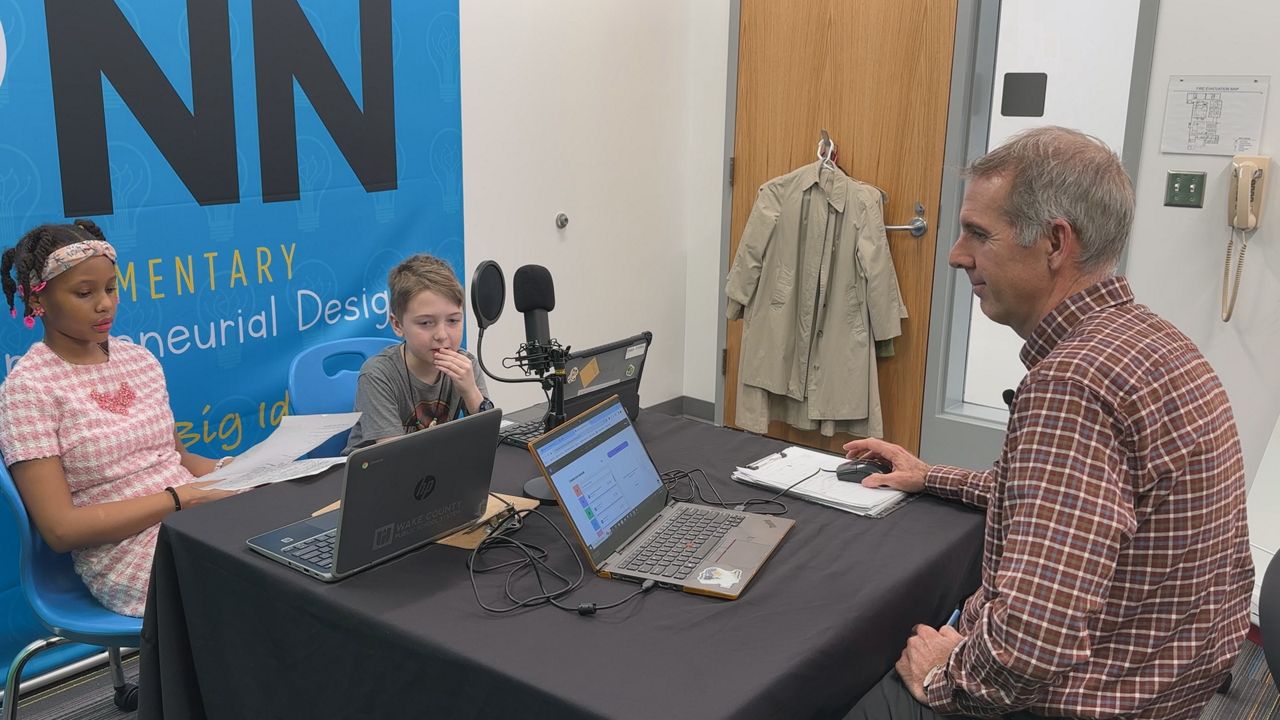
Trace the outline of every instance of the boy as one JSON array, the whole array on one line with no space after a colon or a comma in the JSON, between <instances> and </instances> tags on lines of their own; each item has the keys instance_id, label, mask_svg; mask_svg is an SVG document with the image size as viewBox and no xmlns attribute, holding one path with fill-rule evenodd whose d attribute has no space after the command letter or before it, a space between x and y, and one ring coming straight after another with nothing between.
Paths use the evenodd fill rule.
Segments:
<instances>
[{"instance_id":1,"label":"boy","mask_svg":"<svg viewBox=\"0 0 1280 720\"><path fill-rule=\"evenodd\" d=\"M463 289L448 265L434 256L419 254L406 259L389 273L388 286L391 302L391 327L405 342L390 347L367 360L360 370L354 409L363 413L351 432L345 455L360 446L427 428L453 419L464 413L473 414L493 407L474 356L459 348L463 327Z\"/></svg>"}]
</instances>

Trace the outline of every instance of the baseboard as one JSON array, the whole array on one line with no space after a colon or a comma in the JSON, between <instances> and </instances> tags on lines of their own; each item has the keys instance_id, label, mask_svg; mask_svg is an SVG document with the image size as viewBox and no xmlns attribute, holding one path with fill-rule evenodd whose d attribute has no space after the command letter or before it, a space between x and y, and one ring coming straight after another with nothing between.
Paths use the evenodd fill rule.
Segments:
<instances>
[{"instance_id":1,"label":"baseboard","mask_svg":"<svg viewBox=\"0 0 1280 720\"><path fill-rule=\"evenodd\" d=\"M711 402L684 396L678 396L644 409L678 417L685 417L706 422L714 422L715 412L715 405Z\"/></svg>"}]
</instances>

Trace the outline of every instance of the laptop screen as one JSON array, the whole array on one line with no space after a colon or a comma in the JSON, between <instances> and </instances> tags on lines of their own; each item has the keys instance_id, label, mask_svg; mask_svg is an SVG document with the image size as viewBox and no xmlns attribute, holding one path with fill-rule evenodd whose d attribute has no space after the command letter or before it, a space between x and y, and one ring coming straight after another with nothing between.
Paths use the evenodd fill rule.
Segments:
<instances>
[{"instance_id":1,"label":"laptop screen","mask_svg":"<svg viewBox=\"0 0 1280 720\"><path fill-rule=\"evenodd\" d=\"M579 416L572 423L531 444L562 500L563 507L597 566L633 534L645 526L666 504L666 493L656 469L617 396Z\"/></svg>"}]
</instances>

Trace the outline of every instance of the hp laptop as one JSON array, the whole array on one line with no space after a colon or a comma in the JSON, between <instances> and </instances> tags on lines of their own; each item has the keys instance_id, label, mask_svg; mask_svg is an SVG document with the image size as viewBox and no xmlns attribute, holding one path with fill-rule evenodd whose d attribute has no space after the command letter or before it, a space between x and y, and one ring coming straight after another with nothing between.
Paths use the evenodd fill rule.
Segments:
<instances>
[{"instance_id":1,"label":"hp laptop","mask_svg":"<svg viewBox=\"0 0 1280 720\"><path fill-rule=\"evenodd\" d=\"M646 331L629 338L570 354L566 363L565 406L565 418L571 418L612 395L618 395L631 418L635 419L639 410L638 392L645 360L653 335ZM544 433L547 405L542 403L506 416L501 433L503 442L525 448L528 442Z\"/></svg>"},{"instance_id":2,"label":"hp laptop","mask_svg":"<svg viewBox=\"0 0 1280 720\"><path fill-rule=\"evenodd\" d=\"M335 581L383 562L472 525L486 510L501 411L493 409L353 451L345 465L340 508L249 539L248 546L272 559L327 582Z\"/></svg>"},{"instance_id":3,"label":"hp laptop","mask_svg":"<svg viewBox=\"0 0 1280 720\"><path fill-rule=\"evenodd\" d=\"M531 452L558 499L596 574L639 582L652 579L663 586L720 598L737 599L794 524L794 520L680 502L671 503L659 474L618 397L614 396L528 444Z\"/></svg>"}]
</instances>

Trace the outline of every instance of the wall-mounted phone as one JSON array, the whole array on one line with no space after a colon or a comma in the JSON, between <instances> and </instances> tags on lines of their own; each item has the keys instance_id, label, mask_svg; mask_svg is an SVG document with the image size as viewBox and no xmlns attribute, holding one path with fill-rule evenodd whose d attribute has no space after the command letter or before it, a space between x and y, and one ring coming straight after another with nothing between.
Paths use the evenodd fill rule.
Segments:
<instances>
[{"instance_id":1,"label":"wall-mounted phone","mask_svg":"<svg viewBox=\"0 0 1280 720\"><path fill-rule=\"evenodd\" d=\"M1228 224L1239 230L1248 231L1256 229L1261 217L1270 160L1269 156L1250 156L1241 155L1233 157L1228 202Z\"/></svg>"},{"instance_id":2,"label":"wall-mounted phone","mask_svg":"<svg viewBox=\"0 0 1280 720\"><path fill-rule=\"evenodd\" d=\"M1261 220L1266 182L1270 167L1270 156L1237 155L1233 158L1230 178L1227 207L1230 232L1224 269L1222 296L1222 320L1227 323L1232 317L1243 269L1244 259L1249 234L1256 230ZM1234 281L1231 276L1232 258L1237 230L1240 232L1240 252L1235 264Z\"/></svg>"}]
</instances>

